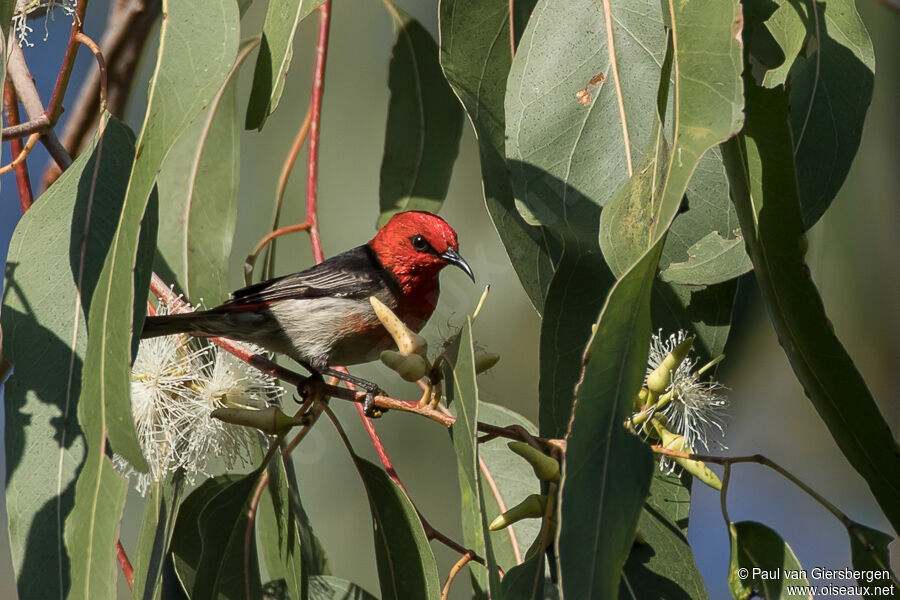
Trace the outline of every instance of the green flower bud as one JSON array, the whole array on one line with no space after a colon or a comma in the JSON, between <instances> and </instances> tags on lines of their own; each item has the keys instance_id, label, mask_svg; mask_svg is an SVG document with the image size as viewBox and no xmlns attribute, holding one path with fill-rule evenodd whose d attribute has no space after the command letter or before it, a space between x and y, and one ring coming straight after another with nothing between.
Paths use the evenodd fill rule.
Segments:
<instances>
[{"instance_id":1,"label":"green flower bud","mask_svg":"<svg viewBox=\"0 0 900 600\"><path fill-rule=\"evenodd\" d=\"M722 490L722 483L718 476L702 461L687 459L682 457L668 456L681 466L689 473L702 482L717 490ZM684 436L674 434L659 426L657 430L666 449L691 453L692 451L686 445Z\"/></svg>"},{"instance_id":2,"label":"green flower bud","mask_svg":"<svg viewBox=\"0 0 900 600\"><path fill-rule=\"evenodd\" d=\"M528 461L531 465L537 478L542 481L558 482L560 477L560 466L558 461L530 445L524 442L518 441L513 441L508 443L509 449Z\"/></svg>"},{"instance_id":3,"label":"green flower bud","mask_svg":"<svg viewBox=\"0 0 900 600\"><path fill-rule=\"evenodd\" d=\"M478 353L475 357L475 370L477 374L485 372L495 366L500 361L500 355L495 353L486 353Z\"/></svg>"},{"instance_id":4,"label":"green flower bud","mask_svg":"<svg viewBox=\"0 0 900 600\"><path fill-rule=\"evenodd\" d=\"M280 408L272 406L262 409L220 408L213 410L210 416L227 423L251 427L271 435L276 435L296 425L303 425L307 423L307 419L301 416L291 417L282 412Z\"/></svg>"},{"instance_id":5,"label":"green flower bud","mask_svg":"<svg viewBox=\"0 0 900 600\"><path fill-rule=\"evenodd\" d=\"M669 352L656 369L647 376L646 385L649 391L658 394L663 394L668 388L671 383L672 375L683 361L686 357L692 347L693 341L693 337L686 339Z\"/></svg>"},{"instance_id":6,"label":"green flower bud","mask_svg":"<svg viewBox=\"0 0 900 600\"><path fill-rule=\"evenodd\" d=\"M489 530L496 531L507 527L525 518L538 518L543 517L547 506L548 498L546 495L531 494L519 504L500 515L493 520L489 526Z\"/></svg>"},{"instance_id":7,"label":"green flower bud","mask_svg":"<svg viewBox=\"0 0 900 600\"><path fill-rule=\"evenodd\" d=\"M406 381L414 382L422 378L428 370L428 366L424 358L417 354L413 354L405 355L399 352L390 350L386 350L381 353L380 359L383 363L396 372Z\"/></svg>"}]
</instances>

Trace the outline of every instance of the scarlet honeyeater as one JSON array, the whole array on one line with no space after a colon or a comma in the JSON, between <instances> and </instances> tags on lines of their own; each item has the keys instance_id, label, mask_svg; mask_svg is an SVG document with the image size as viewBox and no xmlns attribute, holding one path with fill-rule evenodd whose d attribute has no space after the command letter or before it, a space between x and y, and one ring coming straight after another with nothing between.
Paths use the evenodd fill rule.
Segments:
<instances>
[{"instance_id":1,"label":"scarlet honeyeater","mask_svg":"<svg viewBox=\"0 0 900 600\"><path fill-rule=\"evenodd\" d=\"M349 378L334 371L332 366L357 364L377 359L382 351L394 346L393 340L376 316L368 299L373 295L392 309L411 330L420 331L434 311L439 295L439 272L449 264L458 266L474 281L472 270L458 252L457 233L441 218L428 212L410 211L397 214L367 243L332 257L304 271L258 283L236 291L224 304L210 310L146 318L142 334L144 338L187 332L198 337L224 337L256 344L268 350L289 356L312 372Z\"/></svg>"}]
</instances>

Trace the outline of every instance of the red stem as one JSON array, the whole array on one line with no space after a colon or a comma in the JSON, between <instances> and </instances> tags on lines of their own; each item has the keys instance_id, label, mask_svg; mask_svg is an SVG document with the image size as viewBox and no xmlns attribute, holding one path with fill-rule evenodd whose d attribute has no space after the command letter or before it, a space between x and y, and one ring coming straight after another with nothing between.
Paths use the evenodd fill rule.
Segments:
<instances>
[{"instance_id":1,"label":"red stem","mask_svg":"<svg viewBox=\"0 0 900 600\"><path fill-rule=\"evenodd\" d=\"M83 26L88 0L79 0L76 11L65 56L53 90L49 104L45 112L51 123L55 124L63 110L62 104L65 93L73 68L76 55L81 42L78 38Z\"/></svg>"},{"instance_id":2,"label":"red stem","mask_svg":"<svg viewBox=\"0 0 900 600\"><path fill-rule=\"evenodd\" d=\"M322 102L324 90L325 68L326 64L330 25L331 0L329 0L319 7L319 27L310 105L311 117L309 136L307 173L306 221L309 225L309 233L315 262L319 263L325 260L320 239L317 218L317 181L319 142Z\"/></svg>"},{"instance_id":3,"label":"red stem","mask_svg":"<svg viewBox=\"0 0 900 600\"><path fill-rule=\"evenodd\" d=\"M25 160L14 167L22 212L24 214L33 203L33 194L27 164ZM21 124L18 109L18 100L12 82L7 80L4 86L3 99L6 111L7 126L13 126ZM13 159L20 155L24 149L22 138L10 139L11 155Z\"/></svg>"},{"instance_id":4,"label":"red stem","mask_svg":"<svg viewBox=\"0 0 900 600\"><path fill-rule=\"evenodd\" d=\"M116 544L117 556L117 560L121 568L129 588L129 590L133 590L134 571L131 563L123 546L122 545L120 540L117 540Z\"/></svg>"}]
</instances>

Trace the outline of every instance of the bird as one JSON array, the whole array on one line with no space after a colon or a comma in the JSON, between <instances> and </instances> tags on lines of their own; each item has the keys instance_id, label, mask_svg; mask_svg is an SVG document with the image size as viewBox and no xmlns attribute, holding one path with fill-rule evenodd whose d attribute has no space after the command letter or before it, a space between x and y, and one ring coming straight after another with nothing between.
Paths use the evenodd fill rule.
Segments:
<instances>
[{"instance_id":1,"label":"bird","mask_svg":"<svg viewBox=\"0 0 900 600\"><path fill-rule=\"evenodd\" d=\"M366 407L368 413L373 413L372 401L379 388L370 382L336 370L335 366L348 366L377 360L382 351L395 347L395 343L376 315L369 300L372 295L389 307L412 330L418 333L425 326L437 304L440 290L439 273L448 265L457 266L475 282L473 270L460 254L457 232L442 218L427 211L404 211L396 214L366 243L331 257L305 270L254 284L234 291L226 302L210 310L146 317L141 338L186 333L199 337L223 337L254 344L268 351L288 356L315 376L334 376L362 387L367 392Z\"/></svg>"}]
</instances>

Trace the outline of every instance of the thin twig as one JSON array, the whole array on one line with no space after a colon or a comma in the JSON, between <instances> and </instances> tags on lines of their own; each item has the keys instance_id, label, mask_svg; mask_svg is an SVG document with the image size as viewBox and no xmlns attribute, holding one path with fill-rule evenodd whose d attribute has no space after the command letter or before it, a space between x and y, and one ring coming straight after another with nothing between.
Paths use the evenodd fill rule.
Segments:
<instances>
[{"instance_id":1,"label":"thin twig","mask_svg":"<svg viewBox=\"0 0 900 600\"><path fill-rule=\"evenodd\" d=\"M324 259L318 227L317 200L317 179L319 143L322 105L330 25L331 5L331 0L327 1L319 7L319 25L310 107L311 119L310 123L307 167L306 220L309 225L309 232L315 262L320 264Z\"/></svg>"},{"instance_id":2,"label":"thin twig","mask_svg":"<svg viewBox=\"0 0 900 600\"><path fill-rule=\"evenodd\" d=\"M45 113L52 124L56 123L63 111L62 105L74 65L75 59L79 45L78 34L82 31L88 0L79 0L73 20L73 24L70 33L70 37L66 51L47 109Z\"/></svg>"},{"instance_id":3,"label":"thin twig","mask_svg":"<svg viewBox=\"0 0 900 600\"><path fill-rule=\"evenodd\" d=\"M117 539L116 544L117 560L127 583L129 590L133 590L133 586L134 574L133 567L122 544L120 539Z\"/></svg>"},{"instance_id":4,"label":"thin twig","mask_svg":"<svg viewBox=\"0 0 900 600\"><path fill-rule=\"evenodd\" d=\"M511 59L515 57L515 25L514 12L515 0L509 0L508 4L509 16L509 21L508 25L509 29L509 38Z\"/></svg>"},{"instance_id":5,"label":"thin twig","mask_svg":"<svg viewBox=\"0 0 900 600\"><path fill-rule=\"evenodd\" d=\"M454 564L449 573L441 594L441 600L447 600L451 585L456 576L465 566L467 564L474 559L475 555L472 551L468 551Z\"/></svg>"},{"instance_id":6,"label":"thin twig","mask_svg":"<svg viewBox=\"0 0 900 600\"><path fill-rule=\"evenodd\" d=\"M23 215L33 203L33 193L26 161L15 167L16 180ZM18 100L15 91L10 81L5 81L3 98L6 115L6 121L9 126L15 126L19 124ZM24 146L21 139L11 139L10 144L11 154L16 157L23 152Z\"/></svg>"},{"instance_id":7,"label":"thin twig","mask_svg":"<svg viewBox=\"0 0 900 600\"><path fill-rule=\"evenodd\" d=\"M34 130L19 133L18 137L37 132L42 132L41 142L58 166L64 170L72 163L72 159L57 137L52 129L53 123L45 112L33 78L28 67L21 49L17 44L12 44L8 59L7 73L13 84L19 100L24 108L29 120L26 126L32 123L38 124Z\"/></svg>"},{"instance_id":8,"label":"thin twig","mask_svg":"<svg viewBox=\"0 0 900 600\"><path fill-rule=\"evenodd\" d=\"M88 47L94 55L98 66L100 91L100 108L99 113L101 114L106 111L107 106L108 90L107 70L105 60L99 46L87 35L80 31L74 36L78 42Z\"/></svg>"},{"instance_id":9,"label":"thin twig","mask_svg":"<svg viewBox=\"0 0 900 600\"><path fill-rule=\"evenodd\" d=\"M312 109L310 105L306 112L302 123L295 137L290 150L283 164L276 189L275 215L273 219L272 232L279 231L279 226L284 197L288 181L303 144L309 133L312 116ZM270 272L273 267L275 248L274 237L273 242L264 259L263 271L266 278L270 278L274 275ZM255 257L261 250L260 245L268 241L265 237L257 246L257 250L253 251ZM307 230L309 226L308 222L303 222L303 230Z\"/></svg>"},{"instance_id":10,"label":"thin twig","mask_svg":"<svg viewBox=\"0 0 900 600\"><path fill-rule=\"evenodd\" d=\"M40 138L41 133L34 133L29 138L22 149L9 164L0 167L0 175L10 172L18 166L24 163L25 160L32 150ZM15 142L21 142L21 140L12 140Z\"/></svg>"}]
</instances>

